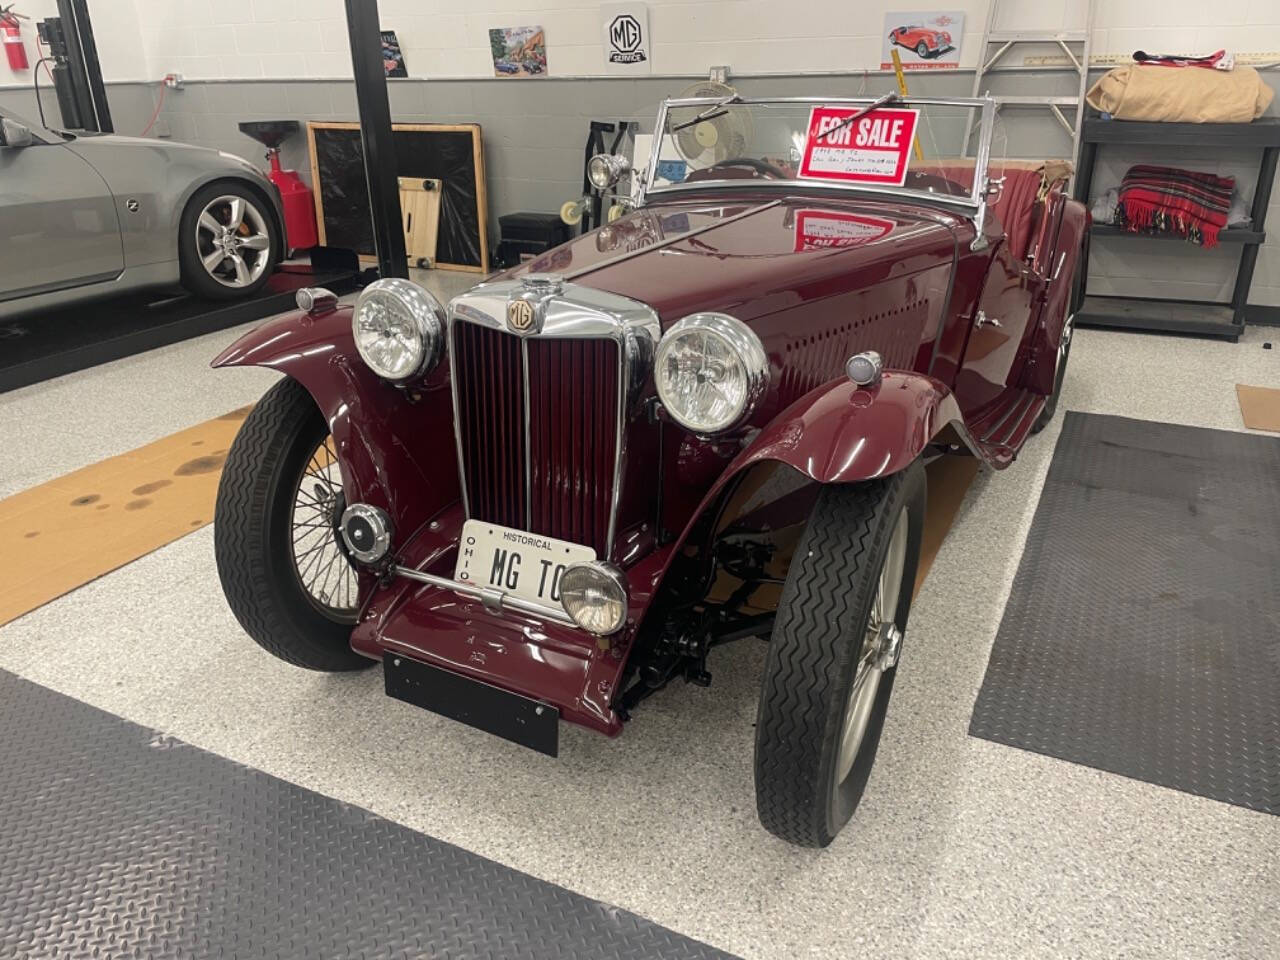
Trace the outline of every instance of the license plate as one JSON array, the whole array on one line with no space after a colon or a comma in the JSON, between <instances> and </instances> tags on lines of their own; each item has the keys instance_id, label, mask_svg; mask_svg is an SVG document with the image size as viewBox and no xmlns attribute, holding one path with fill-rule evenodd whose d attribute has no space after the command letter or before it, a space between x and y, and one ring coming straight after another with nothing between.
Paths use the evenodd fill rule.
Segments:
<instances>
[{"instance_id":1,"label":"license plate","mask_svg":"<svg viewBox=\"0 0 1280 960\"><path fill-rule=\"evenodd\" d=\"M483 588L497 588L533 602L557 608L560 603L559 583L561 576L569 564L596 560L595 551L589 547L476 520L468 520L463 527L454 579Z\"/></svg>"}]
</instances>

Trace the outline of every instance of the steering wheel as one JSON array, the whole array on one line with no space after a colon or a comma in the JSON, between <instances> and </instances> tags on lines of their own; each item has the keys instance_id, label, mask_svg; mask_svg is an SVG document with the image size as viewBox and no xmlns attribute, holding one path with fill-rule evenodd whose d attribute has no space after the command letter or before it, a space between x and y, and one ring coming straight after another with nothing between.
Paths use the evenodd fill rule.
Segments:
<instances>
[{"instance_id":1,"label":"steering wheel","mask_svg":"<svg viewBox=\"0 0 1280 960\"><path fill-rule=\"evenodd\" d=\"M790 179L789 175L784 171L765 161L748 157L737 157L724 160L711 165L708 170L726 166L733 167L747 167L762 175L768 176L775 179Z\"/></svg>"}]
</instances>

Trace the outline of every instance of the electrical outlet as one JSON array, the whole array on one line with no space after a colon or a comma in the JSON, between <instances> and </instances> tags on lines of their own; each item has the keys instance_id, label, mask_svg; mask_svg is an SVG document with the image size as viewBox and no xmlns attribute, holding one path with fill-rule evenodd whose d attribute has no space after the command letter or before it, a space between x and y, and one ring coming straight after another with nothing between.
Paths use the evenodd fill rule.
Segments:
<instances>
[{"instance_id":1,"label":"electrical outlet","mask_svg":"<svg viewBox=\"0 0 1280 960\"><path fill-rule=\"evenodd\" d=\"M164 76L164 84L171 89L182 89L184 85L184 81L183 76L179 73L171 73Z\"/></svg>"}]
</instances>

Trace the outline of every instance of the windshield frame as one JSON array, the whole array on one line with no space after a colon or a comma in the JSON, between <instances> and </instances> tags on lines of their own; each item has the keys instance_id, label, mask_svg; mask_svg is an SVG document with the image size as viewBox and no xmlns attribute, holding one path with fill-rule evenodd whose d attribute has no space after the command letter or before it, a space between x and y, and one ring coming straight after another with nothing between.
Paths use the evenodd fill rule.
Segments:
<instances>
[{"instance_id":1,"label":"windshield frame","mask_svg":"<svg viewBox=\"0 0 1280 960\"><path fill-rule=\"evenodd\" d=\"M662 186L654 184L664 139L668 134L668 115L672 109L703 108L716 106L789 105L864 107L876 103L877 97L840 98L806 97L735 97L729 100L723 97L667 98L660 106L646 171L637 203L642 206L650 196L670 195L726 188L792 192L805 189L832 190L853 194L904 199L961 208L979 219L985 210L988 191L987 174L996 107L994 97L955 98L900 97L885 105L893 107L936 106L975 108L979 117L979 134L972 188L968 196L933 193L905 188L812 179L731 179L699 180L693 183L675 183ZM965 126L967 134L972 137L973 113Z\"/></svg>"}]
</instances>

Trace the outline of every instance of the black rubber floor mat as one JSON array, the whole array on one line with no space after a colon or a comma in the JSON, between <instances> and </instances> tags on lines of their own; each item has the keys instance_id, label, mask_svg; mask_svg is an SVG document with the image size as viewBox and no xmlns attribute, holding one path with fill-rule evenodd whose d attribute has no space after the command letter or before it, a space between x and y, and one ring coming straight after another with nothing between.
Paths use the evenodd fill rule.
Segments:
<instances>
[{"instance_id":1,"label":"black rubber floor mat","mask_svg":"<svg viewBox=\"0 0 1280 960\"><path fill-rule=\"evenodd\" d=\"M293 309L298 288L321 285L341 294L357 286L354 271L293 272L281 270L256 294L244 300L206 301L180 292L148 290L42 312L36 315L0 321L0 393Z\"/></svg>"},{"instance_id":2,"label":"black rubber floor mat","mask_svg":"<svg viewBox=\"0 0 1280 960\"><path fill-rule=\"evenodd\" d=\"M971 720L972 735L1268 813L1280 814L1280 454L1280 439L1106 416L1069 413L1064 425Z\"/></svg>"},{"instance_id":3,"label":"black rubber floor mat","mask_svg":"<svg viewBox=\"0 0 1280 960\"><path fill-rule=\"evenodd\" d=\"M350 806L213 755L0 671L0 956L8 960L63 957L144 958L466 958L704 958L729 956L629 913L528 876Z\"/></svg>"}]
</instances>

